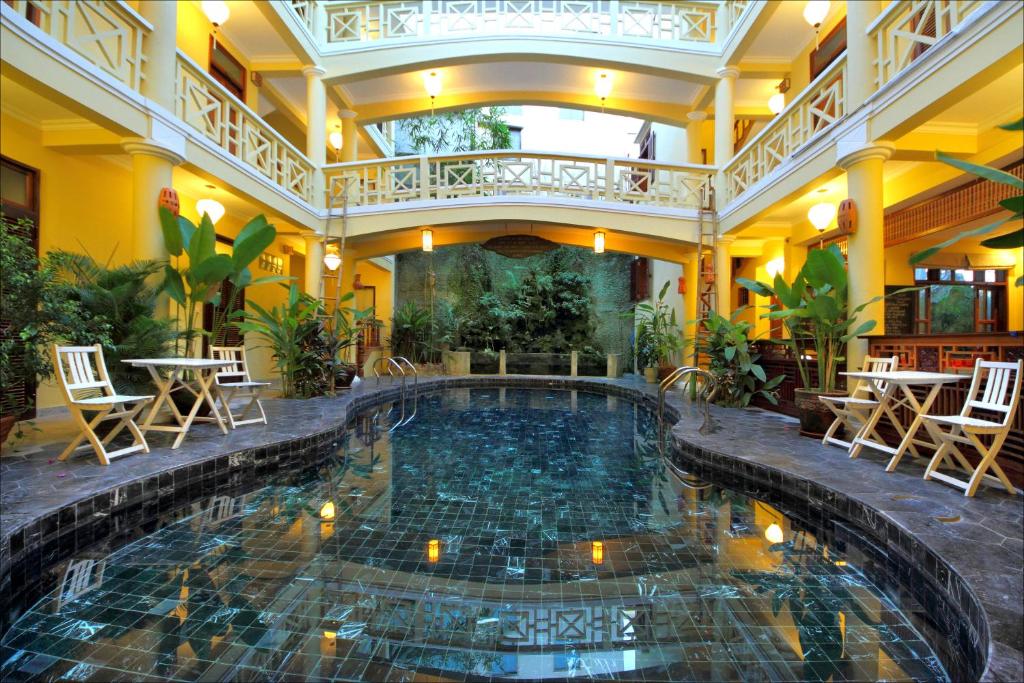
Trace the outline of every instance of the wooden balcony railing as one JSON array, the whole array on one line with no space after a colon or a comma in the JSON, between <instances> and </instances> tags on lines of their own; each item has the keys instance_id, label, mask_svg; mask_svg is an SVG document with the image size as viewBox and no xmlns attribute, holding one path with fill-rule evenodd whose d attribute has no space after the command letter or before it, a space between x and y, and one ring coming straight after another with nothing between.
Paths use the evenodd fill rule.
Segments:
<instances>
[{"instance_id":1,"label":"wooden balcony railing","mask_svg":"<svg viewBox=\"0 0 1024 683\"><path fill-rule=\"evenodd\" d=\"M313 165L303 154L243 103L183 53L179 52L177 64L177 116L222 150L253 168L281 189L309 202L313 203Z\"/></svg>"},{"instance_id":2,"label":"wooden balcony railing","mask_svg":"<svg viewBox=\"0 0 1024 683\"><path fill-rule=\"evenodd\" d=\"M769 175L805 145L847 114L846 97L846 58L844 54L827 68L784 109L741 149L724 168L724 205L730 203L749 188Z\"/></svg>"},{"instance_id":3,"label":"wooden balcony railing","mask_svg":"<svg viewBox=\"0 0 1024 683\"><path fill-rule=\"evenodd\" d=\"M38 0L14 0L8 3L14 11L36 24L40 29L96 66L136 91L140 90L144 67L143 38L154 27L123 1L77 0L56 0L43 2Z\"/></svg>"},{"instance_id":4,"label":"wooden balcony railing","mask_svg":"<svg viewBox=\"0 0 1024 683\"><path fill-rule=\"evenodd\" d=\"M324 48L335 49L387 40L509 34L531 34L634 38L647 39L661 42L713 44L721 42L753 3L748 0L695 0L648 2L609 2L605 0L552 0L548 2L524 2L520 0L460 0L442 1L416 0L357 2L342 0L291 0L287 4L313 39Z\"/></svg>"},{"instance_id":5,"label":"wooden balcony railing","mask_svg":"<svg viewBox=\"0 0 1024 683\"><path fill-rule=\"evenodd\" d=\"M872 41L874 53L873 60L875 67L875 86L877 90L892 80L932 46L951 33L972 13L985 4L980 0L896 0L888 5L885 9L868 28L868 34Z\"/></svg>"},{"instance_id":6,"label":"wooden balcony railing","mask_svg":"<svg viewBox=\"0 0 1024 683\"><path fill-rule=\"evenodd\" d=\"M517 150L494 151L423 156L412 156L328 165L324 168L329 196L340 196L343 189L348 192L350 206L384 205L410 201L475 197L522 196L563 197L587 200L612 201L638 205L677 208L697 208L701 203L713 169L706 166L668 164L643 160L526 152Z\"/></svg>"}]
</instances>

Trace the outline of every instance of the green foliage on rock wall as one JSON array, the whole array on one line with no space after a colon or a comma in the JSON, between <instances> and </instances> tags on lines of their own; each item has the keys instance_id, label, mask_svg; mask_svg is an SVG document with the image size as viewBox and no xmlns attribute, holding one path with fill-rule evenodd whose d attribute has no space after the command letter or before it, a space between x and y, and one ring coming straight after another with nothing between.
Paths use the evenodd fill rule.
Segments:
<instances>
[{"instance_id":1,"label":"green foliage on rock wall","mask_svg":"<svg viewBox=\"0 0 1024 683\"><path fill-rule=\"evenodd\" d=\"M629 256L614 254L595 255L588 249L564 246L547 253L523 259L507 258L476 245L458 245L429 253L415 252L397 255L395 310L409 303L429 309L433 301L435 344L447 343L456 348L506 350L517 352L566 352L574 348L583 352L626 353L629 347L630 326L619 314L632 309L629 293ZM434 274L434 290L431 298L431 269Z\"/></svg>"}]
</instances>

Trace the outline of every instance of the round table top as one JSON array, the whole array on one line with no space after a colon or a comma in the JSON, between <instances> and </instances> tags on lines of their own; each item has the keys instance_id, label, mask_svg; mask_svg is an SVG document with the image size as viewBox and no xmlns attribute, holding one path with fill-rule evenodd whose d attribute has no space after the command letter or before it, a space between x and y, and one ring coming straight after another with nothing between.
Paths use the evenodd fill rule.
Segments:
<instances>
[{"instance_id":1,"label":"round table top","mask_svg":"<svg viewBox=\"0 0 1024 683\"><path fill-rule=\"evenodd\" d=\"M929 384L958 382L970 377L970 375L928 372L909 370L899 370L897 371L867 372L860 371L856 372L843 372L839 374L858 379L864 379L906 384Z\"/></svg>"},{"instance_id":2,"label":"round table top","mask_svg":"<svg viewBox=\"0 0 1024 683\"><path fill-rule=\"evenodd\" d=\"M203 368L210 368L221 367L238 362L233 360L221 360L197 358L171 358L128 359L123 359L122 362L136 366L157 366Z\"/></svg>"}]
</instances>

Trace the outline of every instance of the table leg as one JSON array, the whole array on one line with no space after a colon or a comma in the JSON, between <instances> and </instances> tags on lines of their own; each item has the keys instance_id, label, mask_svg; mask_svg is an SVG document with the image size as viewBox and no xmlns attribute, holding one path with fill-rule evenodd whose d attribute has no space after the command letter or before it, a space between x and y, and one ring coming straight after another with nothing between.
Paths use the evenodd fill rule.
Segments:
<instances>
[{"instance_id":1,"label":"table leg","mask_svg":"<svg viewBox=\"0 0 1024 683\"><path fill-rule=\"evenodd\" d=\"M907 401L915 413L915 417L902 439L900 444L886 468L886 472L894 471L903 455L908 448L912 448L914 436L923 422L922 416L926 414L937 397L942 387L942 383L935 383L931 388L922 403L918 403L910 387L900 385Z\"/></svg>"},{"instance_id":2,"label":"table leg","mask_svg":"<svg viewBox=\"0 0 1024 683\"><path fill-rule=\"evenodd\" d=\"M150 429L154 420L164 403L169 401L169 396L172 389L177 380L178 370L173 371L167 380L163 379L155 367L147 365L146 367L150 374L153 382L158 389L158 394L150 408L142 425L138 426L143 433ZM173 406L173 402L170 402L173 412L177 414L177 410ZM180 422L180 413L176 416Z\"/></svg>"},{"instance_id":3,"label":"table leg","mask_svg":"<svg viewBox=\"0 0 1024 683\"><path fill-rule=\"evenodd\" d=\"M210 407L213 419L225 435L228 431L218 409L214 397L209 390L213 386L215 392L219 393L220 389L214 384L217 374L215 369L210 369L197 372L197 383L200 389L200 394Z\"/></svg>"},{"instance_id":4,"label":"table leg","mask_svg":"<svg viewBox=\"0 0 1024 683\"><path fill-rule=\"evenodd\" d=\"M858 457L863 447L869 441L868 437L873 433L882 416L888 409L888 405L895 388L892 382L888 384L884 392L880 391L875 381L869 380L869 387L879 403L873 410L869 418L854 437L849 453L851 459Z\"/></svg>"}]
</instances>

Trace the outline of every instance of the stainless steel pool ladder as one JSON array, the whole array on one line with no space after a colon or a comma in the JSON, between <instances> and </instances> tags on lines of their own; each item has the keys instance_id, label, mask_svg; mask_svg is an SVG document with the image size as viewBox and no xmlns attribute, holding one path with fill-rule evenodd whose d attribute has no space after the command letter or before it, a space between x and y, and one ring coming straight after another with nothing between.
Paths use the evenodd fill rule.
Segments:
<instances>
[{"instance_id":1,"label":"stainless steel pool ladder","mask_svg":"<svg viewBox=\"0 0 1024 683\"><path fill-rule=\"evenodd\" d=\"M405 357L402 357L391 357L400 364L400 370L403 365L409 368L412 372L414 379L414 386L418 385L418 372L415 366ZM404 369L403 370L403 374L405 374Z\"/></svg>"},{"instance_id":2,"label":"stainless steel pool ladder","mask_svg":"<svg viewBox=\"0 0 1024 683\"><path fill-rule=\"evenodd\" d=\"M699 432L704 433L710 426L710 401L715 389L715 378L711 373L698 367L684 366L676 369L659 384L658 402L659 441L663 443L664 427L664 413L665 397L668 390L680 380L689 376L703 379L703 386L696 396L699 407L703 402L704 420Z\"/></svg>"},{"instance_id":3,"label":"stainless steel pool ladder","mask_svg":"<svg viewBox=\"0 0 1024 683\"><path fill-rule=\"evenodd\" d=\"M375 359L372 368L374 374L376 378L376 385L379 386L381 377L382 376L378 369L378 365L383 362L390 376L393 380L396 376L395 370L397 370L398 374L402 379L402 390L404 394L406 372L394 357L382 357Z\"/></svg>"},{"instance_id":4,"label":"stainless steel pool ladder","mask_svg":"<svg viewBox=\"0 0 1024 683\"><path fill-rule=\"evenodd\" d=\"M397 376L401 376L400 398L398 402L400 406L400 416L398 421L387 431L391 432L408 423L415 417L418 405L418 372L413 364L406 357L379 357L374 362L372 368L376 379L376 383L379 387L381 376L378 367L379 363L384 363L392 380ZM407 416L405 407L407 373L405 367L410 369L414 378L413 385L413 397L414 401L412 413ZM389 415L395 407L388 410Z\"/></svg>"}]
</instances>

